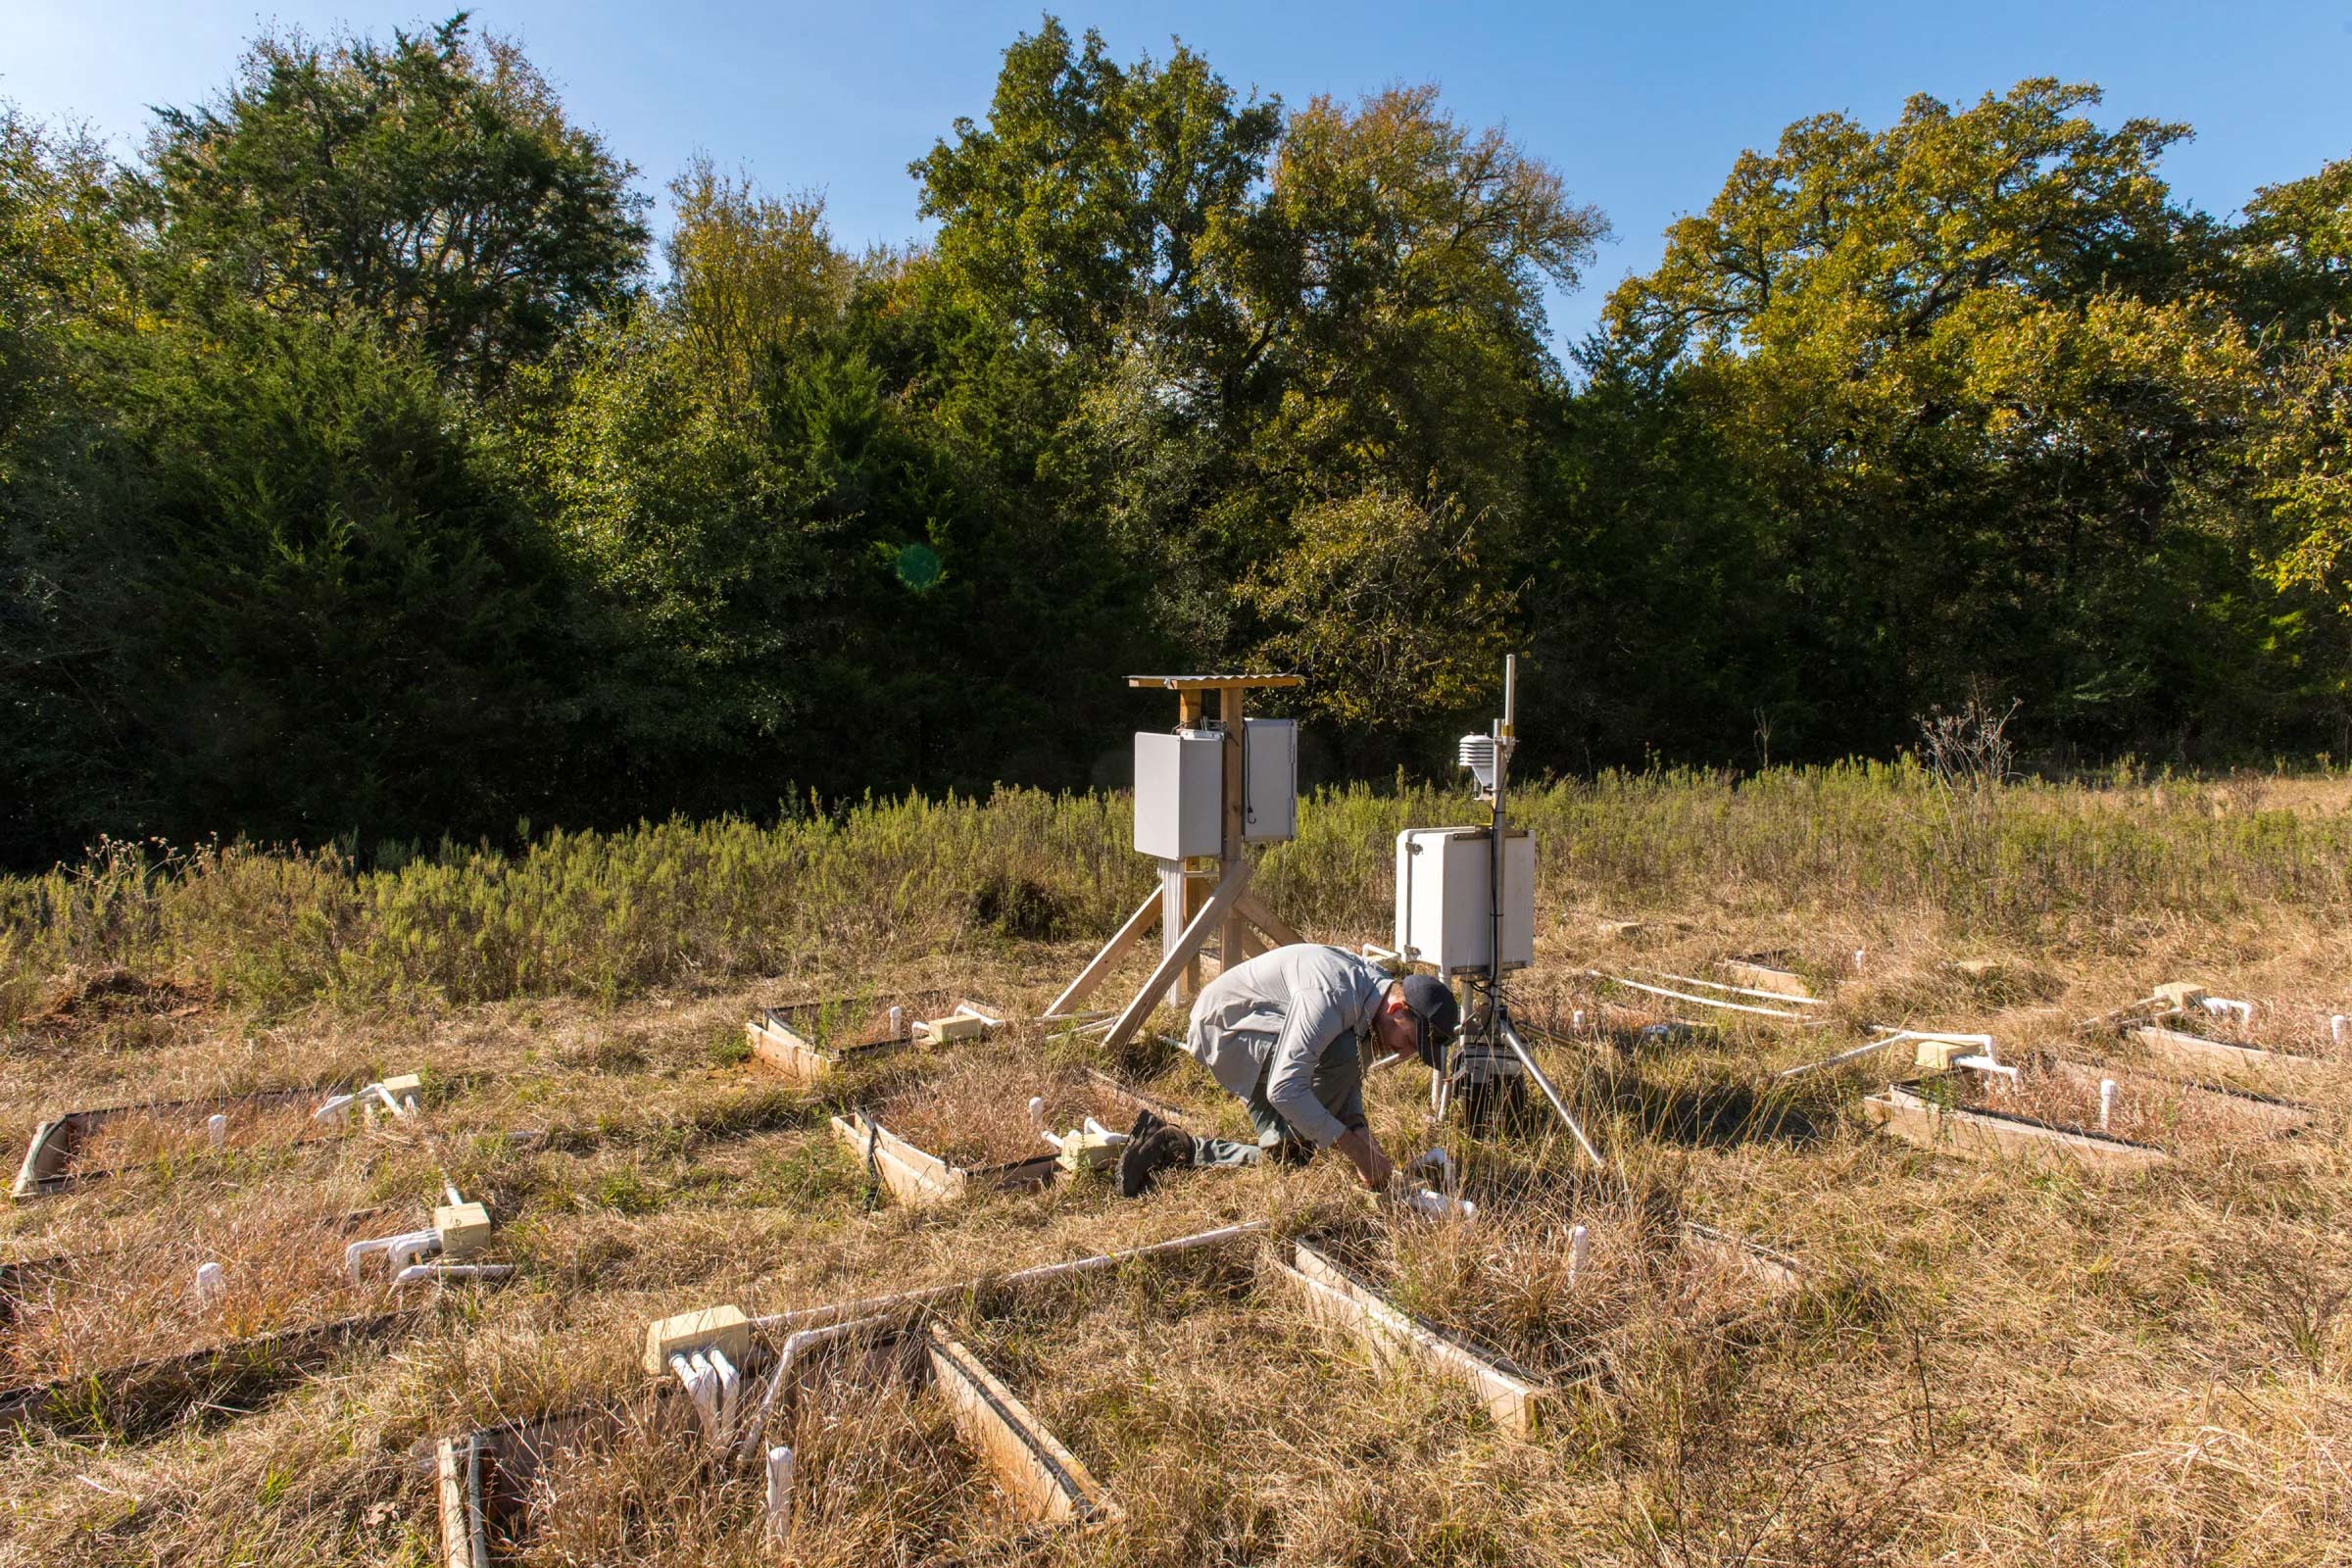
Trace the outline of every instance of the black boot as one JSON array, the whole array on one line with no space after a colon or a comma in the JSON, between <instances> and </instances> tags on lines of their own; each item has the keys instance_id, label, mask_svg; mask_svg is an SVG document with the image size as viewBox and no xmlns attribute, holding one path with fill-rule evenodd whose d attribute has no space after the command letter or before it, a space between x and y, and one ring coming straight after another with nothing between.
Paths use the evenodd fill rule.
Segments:
<instances>
[{"instance_id":1,"label":"black boot","mask_svg":"<svg viewBox=\"0 0 2352 1568\"><path fill-rule=\"evenodd\" d=\"M1119 1159L1119 1185L1122 1198L1136 1198L1150 1189L1159 1171L1192 1163L1194 1140L1180 1129L1167 1124L1149 1109L1140 1111Z\"/></svg>"}]
</instances>

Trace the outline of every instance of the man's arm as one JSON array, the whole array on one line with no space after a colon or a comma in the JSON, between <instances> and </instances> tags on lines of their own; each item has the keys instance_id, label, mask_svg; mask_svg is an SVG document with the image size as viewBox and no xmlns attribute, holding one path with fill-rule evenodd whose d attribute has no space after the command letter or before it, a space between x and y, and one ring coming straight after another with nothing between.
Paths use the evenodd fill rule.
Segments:
<instances>
[{"instance_id":1,"label":"man's arm","mask_svg":"<svg viewBox=\"0 0 2352 1568\"><path fill-rule=\"evenodd\" d=\"M1366 1187L1378 1192L1386 1187L1395 1168L1367 1128L1348 1129L1313 1095L1313 1076L1326 1050L1348 1026L1338 1000L1330 991L1319 991L1294 997L1269 1060L1267 1100L1286 1123L1320 1147L1336 1147L1355 1166Z\"/></svg>"},{"instance_id":2,"label":"man's arm","mask_svg":"<svg viewBox=\"0 0 2352 1568\"><path fill-rule=\"evenodd\" d=\"M1325 1050L1348 1026L1336 995L1319 988L1293 995L1283 1024L1268 1059L1267 1101L1289 1126L1321 1149L1340 1143L1349 1130L1315 1098L1312 1081Z\"/></svg>"}]
</instances>

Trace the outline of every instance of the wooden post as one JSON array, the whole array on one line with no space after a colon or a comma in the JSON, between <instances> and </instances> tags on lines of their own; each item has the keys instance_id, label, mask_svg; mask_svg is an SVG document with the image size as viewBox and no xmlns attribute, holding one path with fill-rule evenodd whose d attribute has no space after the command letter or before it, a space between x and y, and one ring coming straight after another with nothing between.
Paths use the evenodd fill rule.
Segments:
<instances>
[{"instance_id":1,"label":"wooden post","mask_svg":"<svg viewBox=\"0 0 2352 1568\"><path fill-rule=\"evenodd\" d=\"M1225 728L1223 759L1223 791L1219 867L1220 881L1242 862L1246 817L1245 721L1245 690L1231 686L1220 693L1220 718ZM1221 923L1218 939L1218 955L1220 974L1245 960L1244 918L1238 909L1230 910Z\"/></svg>"}]
</instances>

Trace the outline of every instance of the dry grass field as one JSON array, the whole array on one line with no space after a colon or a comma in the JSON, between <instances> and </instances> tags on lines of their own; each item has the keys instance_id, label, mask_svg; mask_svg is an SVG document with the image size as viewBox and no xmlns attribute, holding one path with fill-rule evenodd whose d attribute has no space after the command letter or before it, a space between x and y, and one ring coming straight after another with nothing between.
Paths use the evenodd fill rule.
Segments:
<instances>
[{"instance_id":1,"label":"dry grass field","mask_svg":"<svg viewBox=\"0 0 2352 1568\"><path fill-rule=\"evenodd\" d=\"M1521 983L1525 1011L1561 1035L1543 1054L1609 1159L1594 1171L1549 1130L1480 1139L1431 1127L1420 1069L1372 1078L1374 1129L1393 1152L1451 1147L1480 1216L1464 1224L1376 1205L1328 1158L1301 1170L1180 1173L1135 1202L1089 1177L930 1208L890 1202L828 1123L858 1105L938 1153L1027 1158L1030 1095L1062 1126L1100 1108L1083 1069L1108 1069L1229 1135L1247 1122L1188 1059L1150 1039L1111 1059L1064 1028L1015 1021L988 1040L884 1055L810 1087L752 1057L743 1025L761 1006L845 997L860 1020L902 996L966 994L1020 1021L1037 1015L1144 886L1113 798L887 804L773 827L676 824L545 841L522 858L461 847L363 874L336 857L108 846L88 865L0 884L0 1135L16 1159L38 1123L71 1110L425 1074L425 1113L321 1131L265 1116L214 1150L196 1124L128 1127L102 1156L117 1171L0 1210L0 1364L11 1383L69 1382L0 1437L0 1563L438 1563L437 1440L583 1409L612 1417L548 1459L490 1545L503 1563L954 1563L2288 1564L2352 1562L2352 1048L2326 1021L2352 1008L2352 784L2340 777L2013 786L1967 795L1902 767L1607 779L1527 796L1544 858L1539 965ZM714 1453L638 1357L649 1321L725 1301L761 1315L965 1280L982 1285L837 1344L761 1432L798 1459L792 1537L768 1537L760 1463ZM1989 1033L2025 1072L2016 1091L1951 1085L1951 1102L2094 1124L2101 1076L2122 1087L2114 1131L2172 1156L2139 1173L1915 1148L1870 1126L1861 1098L1916 1072L1906 1047L1788 1079L1780 1071L1861 1045L1870 1025ZM2280 1129L2195 1102L2121 1035L2077 1027L2174 979L2259 1004L2245 1040L2319 1058L2295 1093L2310 1116ZM1351 791L1306 803L1299 840L1268 855L1258 887L1317 941L1384 940L1395 830L1474 818L1459 798ZM934 1322L969 1348L1102 1486L1121 1517L1082 1530L1024 1518L906 1366ZM1415 1313L1555 1390L1539 1429L1518 1434L1419 1361L1377 1358L1309 1313L1283 1264L1304 1238ZM448 1182L490 1208L503 1286L347 1284L342 1245L421 1225ZM1819 1028L1747 1013L1696 1034L1617 1027L1707 1011L1616 989L1585 971L1708 976L1745 955L1774 955L1825 1000ZM398 1311L390 1325L320 1353L270 1359L223 1394L111 1380L116 1369L226 1341ZM1007 1292L984 1283L1006 1273L1252 1220L1266 1228L1236 1245ZM1689 1225L1763 1244L1797 1270L1768 1277ZM203 1261L223 1265L224 1298L193 1295Z\"/></svg>"}]
</instances>

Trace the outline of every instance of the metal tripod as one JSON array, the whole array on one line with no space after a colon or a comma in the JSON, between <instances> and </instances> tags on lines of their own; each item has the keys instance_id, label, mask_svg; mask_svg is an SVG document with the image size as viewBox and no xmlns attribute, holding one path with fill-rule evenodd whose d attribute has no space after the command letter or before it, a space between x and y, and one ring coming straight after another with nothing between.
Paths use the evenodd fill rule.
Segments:
<instances>
[{"instance_id":1,"label":"metal tripod","mask_svg":"<svg viewBox=\"0 0 2352 1568\"><path fill-rule=\"evenodd\" d=\"M1517 1094L1519 1073L1532 1078L1587 1157L1599 1169L1607 1165L1532 1055L1513 1021L1503 990L1507 776L1510 755L1515 746L1515 655L1506 656L1502 716L1492 726L1491 780L1481 778L1482 790L1490 805L1490 939L1488 971L1460 975L1462 1026L1446 1072L1433 1075L1433 1109L1442 1119L1460 1085L1466 1114L1475 1126L1501 1108L1496 1102ZM1469 763L1475 737L1464 742L1464 760Z\"/></svg>"}]
</instances>

